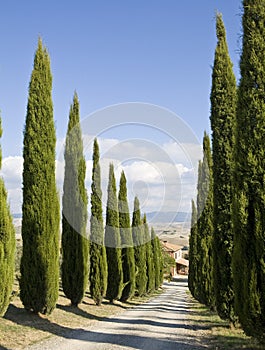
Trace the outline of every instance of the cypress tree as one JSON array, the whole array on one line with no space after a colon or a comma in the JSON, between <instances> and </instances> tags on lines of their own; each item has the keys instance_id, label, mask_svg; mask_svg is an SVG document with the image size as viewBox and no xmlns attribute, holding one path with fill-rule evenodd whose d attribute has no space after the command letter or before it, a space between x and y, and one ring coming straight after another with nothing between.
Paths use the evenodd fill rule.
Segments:
<instances>
[{"instance_id":1,"label":"cypress tree","mask_svg":"<svg viewBox=\"0 0 265 350\"><path fill-rule=\"evenodd\" d=\"M198 250L198 282L197 286L198 288L197 299L202 303L213 308L214 304L213 273L212 272L213 260L212 247L213 225L213 200L212 177L212 160L209 137L205 132L203 140L203 161L199 170L198 197L198 204L197 204L199 216L198 217L198 238L197 242Z\"/></svg>"},{"instance_id":2,"label":"cypress tree","mask_svg":"<svg viewBox=\"0 0 265 350\"><path fill-rule=\"evenodd\" d=\"M206 195L204 192L203 187L202 168L202 162L203 161L199 160L198 167L198 173L197 192L197 220L199 219L201 215L205 205L205 197L207 194L208 189L206 186Z\"/></svg>"},{"instance_id":3,"label":"cypress tree","mask_svg":"<svg viewBox=\"0 0 265 350\"><path fill-rule=\"evenodd\" d=\"M152 226L151 231L151 242L153 254L154 265L155 289L157 290L162 285L164 277L163 272L163 264L164 266L163 258L162 249L160 241L153 228Z\"/></svg>"},{"instance_id":4,"label":"cypress tree","mask_svg":"<svg viewBox=\"0 0 265 350\"><path fill-rule=\"evenodd\" d=\"M197 256L196 263L196 271L195 269L196 274L194 277L194 281L193 286L194 284L193 295L194 297L201 302L205 302L206 301L201 299L201 294L203 294L203 289L201 285L201 278L202 280L201 271L201 265L202 265L201 261L203 257L201 247L202 235L200 231L202 225L199 225L199 221L201 217L204 208L207 195L208 191L207 184L206 187L206 193L204 193L203 168L203 164L202 160L199 160L198 167L198 171L197 194L197 221L195 235L196 233L196 252L197 250L196 258ZM193 259L193 253L191 250L191 256ZM191 272L192 274L192 269Z\"/></svg>"},{"instance_id":5,"label":"cypress tree","mask_svg":"<svg viewBox=\"0 0 265 350\"><path fill-rule=\"evenodd\" d=\"M241 78L238 90L238 101L236 117L235 161L234 184L235 189L234 204L234 243L233 268L235 299L235 307L241 324L246 333L256 337L265 343L265 216L265 191L264 187L265 171L265 140L264 136L265 124L265 34L265 0L243 0L243 46L240 64Z\"/></svg>"},{"instance_id":6,"label":"cypress tree","mask_svg":"<svg viewBox=\"0 0 265 350\"><path fill-rule=\"evenodd\" d=\"M107 256L108 274L108 282L107 287L106 298L111 302L120 298L121 296L123 284L122 266L121 251L121 243L119 227L119 221L118 202L116 192L116 184L114 172L114 165L110 163L109 172L108 195L106 213L105 242Z\"/></svg>"},{"instance_id":7,"label":"cypress tree","mask_svg":"<svg viewBox=\"0 0 265 350\"><path fill-rule=\"evenodd\" d=\"M140 206L139 201L137 197L135 197L134 202L134 206L132 222L132 229L134 248L135 261L136 273L136 295L142 296L146 291L147 280L146 269L146 247L144 243L144 233L143 226L141 218Z\"/></svg>"},{"instance_id":8,"label":"cypress tree","mask_svg":"<svg viewBox=\"0 0 265 350\"><path fill-rule=\"evenodd\" d=\"M164 259L163 254L162 245L158 237L156 237L157 242L158 252L160 263L160 268L159 281L161 287L164 281Z\"/></svg>"},{"instance_id":9,"label":"cypress tree","mask_svg":"<svg viewBox=\"0 0 265 350\"><path fill-rule=\"evenodd\" d=\"M147 277L146 292L149 293L154 291L155 287L154 265L154 260L152 248L151 239L150 233L147 221L146 214L144 214L143 221L144 238L146 254L146 273Z\"/></svg>"},{"instance_id":10,"label":"cypress tree","mask_svg":"<svg viewBox=\"0 0 265 350\"><path fill-rule=\"evenodd\" d=\"M107 287L107 262L106 251L104 243L104 233L102 209L101 175L99 159L100 159L99 148L97 140L95 138L93 149L93 161L91 193L91 207L90 230L90 273L89 277L90 285L90 292L91 296L97 305L101 305L102 300L106 293Z\"/></svg>"},{"instance_id":11,"label":"cypress tree","mask_svg":"<svg viewBox=\"0 0 265 350\"><path fill-rule=\"evenodd\" d=\"M8 307L10 300L12 290L13 286L14 277L14 273L15 245L15 232L13 224L12 217L10 213L9 207L7 199L7 192L5 188L4 182L2 178L0 178L0 316L4 315ZM1 146L0 149L0 168L1 170L2 157ZM0 119L0 137L2 137L1 117Z\"/></svg>"},{"instance_id":12,"label":"cypress tree","mask_svg":"<svg viewBox=\"0 0 265 350\"><path fill-rule=\"evenodd\" d=\"M130 220L129 208L128 204L127 195L126 178L123 170L120 179L120 185L118 197L119 221L122 251L122 257L123 279L123 285L124 287L122 293L121 300L126 301L134 295L135 291L135 265L134 252L131 227Z\"/></svg>"},{"instance_id":13,"label":"cypress tree","mask_svg":"<svg viewBox=\"0 0 265 350\"><path fill-rule=\"evenodd\" d=\"M199 295L200 291L200 284L199 265L201 258L201 256L199 248L201 244L201 237L199 234L198 221L203 211L205 204L205 195L203 189L202 166L202 162L203 161L199 160L198 165L198 170L197 193L197 206L192 200L192 213L191 222L190 245L190 250L189 257L190 255L189 268L189 272L188 283L190 287L190 290L193 296L198 300L200 299Z\"/></svg>"},{"instance_id":14,"label":"cypress tree","mask_svg":"<svg viewBox=\"0 0 265 350\"><path fill-rule=\"evenodd\" d=\"M58 298L59 282L59 223L60 219L58 194L56 189L55 172L55 151L56 137L53 117L52 90L52 77L50 69L50 60L47 50L43 48L42 41L39 39L34 61L34 66L29 87L29 92L24 139L23 158L24 156L23 181L22 232L23 246L23 252L21 262L20 296L25 309L46 314L51 313L55 306Z\"/></svg>"},{"instance_id":15,"label":"cypress tree","mask_svg":"<svg viewBox=\"0 0 265 350\"><path fill-rule=\"evenodd\" d=\"M197 264L198 260L197 241L198 240L197 233L198 235L197 228L197 209L194 201L192 199L192 210L191 223L191 227L189 241L189 268L188 283L189 289L192 295L196 298L196 289L198 282L198 277Z\"/></svg>"},{"instance_id":16,"label":"cypress tree","mask_svg":"<svg viewBox=\"0 0 265 350\"><path fill-rule=\"evenodd\" d=\"M161 262L160 262L158 249L157 240L156 238L158 238L156 235L154 230L152 226L151 231L151 241L153 254L154 264L154 268L155 286L156 291L160 286L160 270Z\"/></svg>"},{"instance_id":17,"label":"cypress tree","mask_svg":"<svg viewBox=\"0 0 265 350\"><path fill-rule=\"evenodd\" d=\"M73 103L70 108L69 119L64 156L65 158L65 169L63 189L62 207L62 286L66 297L70 299L72 304L76 306L81 302L87 286L88 278L88 239L86 230L87 220L87 205L88 201L85 186L86 163L83 154L83 145L79 113L79 102L76 92L73 99Z\"/></svg>"},{"instance_id":18,"label":"cypress tree","mask_svg":"<svg viewBox=\"0 0 265 350\"><path fill-rule=\"evenodd\" d=\"M234 137L234 128L237 96L235 76L233 72L233 66L230 59L226 39L226 33L221 14L217 14L216 21L216 28L218 41L215 53L214 65L212 75L211 106L211 119L213 154L213 194L214 214L213 218L214 222L213 241L213 277L215 293L215 303L218 314L221 318L230 320L232 322L236 321L234 310L234 299L232 269L233 234L232 221L232 193L233 159Z\"/></svg>"}]
</instances>

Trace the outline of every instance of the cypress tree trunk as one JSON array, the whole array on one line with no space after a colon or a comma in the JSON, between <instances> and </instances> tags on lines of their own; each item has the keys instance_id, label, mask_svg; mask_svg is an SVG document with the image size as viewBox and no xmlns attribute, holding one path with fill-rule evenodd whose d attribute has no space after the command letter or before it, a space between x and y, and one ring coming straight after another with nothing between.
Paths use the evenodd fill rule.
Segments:
<instances>
[{"instance_id":1,"label":"cypress tree trunk","mask_svg":"<svg viewBox=\"0 0 265 350\"><path fill-rule=\"evenodd\" d=\"M199 216L198 217L198 241L197 239L198 247L198 283L197 285L198 289L197 298L201 303L214 308L214 300L213 277L212 269L213 267L212 246L213 224L213 200L212 177L212 161L209 137L205 132L203 142L203 161L199 170L198 197L198 204L197 204Z\"/></svg>"},{"instance_id":2,"label":"cypress tree trunk","mask_svg":"<svg viewBox=\"0 0 265 350\"><path fill-rule=\"evenodd\" d=\"M91 296L97 305L101 305L102 300L106 293L107 287L107 262L106 251L104 243L104 232L102 210L102 202L101 179L101 174L99 160L100 159L99 150L97 139L94 140L93 157L92 181L91 190L92 188L91 198L91 207L90 230L90 273L89 277L90 285L90 292Z\"/></svg>"},{"instance_id":3,"label":"cypress tree trunk","mask_svg":"<svg viewBox=\"0 0 265 350\"><path fill-rule=\"evenodd\" d=\"M2 178L0 178L0 316L4 315L8 307L10 300L14 279L15 242L15 232L13 224L12 217L10 213L9 207L7 199L7 193L5 187L4 182ZM0 168L1 170L2 156L1 147L0 150ZM1 117L0 119L0 137L2 137Z\"/></svg>"},{"instance_id":4,"label":"cypress tree trunk","mask_svg":"<svg viewBox=\"0 0 265 350\"><path fill-rule=\"evenodd\" d=\"M52 79L49 56L40 39L34 61L29 90L23 152L24 161L23 176L22 236L23 242L23 252L21 262L20 296L25 309L46 314L50 314L56 305L58 297L59 281L59 203L55 178L55 151L56 137L53 117L52 90Z\"/></svg>"},{"instance_id":5,"label":"cypress tree trunk","mask_svg":"<svg viewBox=\"0 0 265 350\"><path fill-rule=\"evenodd\" d=\"M215 53L215 57L212 78L211 105L211 119L213 152L213 194L214 212L213 251L213 271L216 309L220 317L234 323L236 319L234 311L234 299L232 269L233 233L232 222L232 196L233 192L232 187L233 165L234 133L237 94L236 87L236 80L233 71L233 67L229 55L226 39L226 33L221 14L217 14L216 23L216 28L218 41Z\"/></svg>"},{"instance_id":6,"label":"cypress tree trunk","mask_svg":"<svg viewBox=\"0 0 265 350\"><path fill-rule=\"evenodd\" d=\"M122 293L121 300L126 301L134 296L135 290L135 264L133 243L132 236L132 231L130 221L129 207L128 204L127 195L126 178L124 173L122 170L120 181L120 186L118 198L119 218L119 223L121 240L122 252L123 281L123 285L124 287Z\"/></svg>"},{"instance_id":7,"label":"cypress tree trunk","mask_svg":"<svg viewBox=\"0 0 265 350\"><path fill-rule=\"evenodd\" d=\"M119 226L119 219L118 204L116 192L116 184L114 172L114 168L113 164L110 164L109 173L108 196L107 203L106 216L105 239L105 243L107 256L108 274L108 283L107 287L106 298L111 302L120 298L121 296L123 284L122 266L121 251L121 244Z\"/></svg>"},{"instance_id":8,"label":"cypress tree trunk","mask_svg":"<svg viewBox=\"0 0 265 350\"><path fill-rule=\"evenodd\" d=\"M189 289L192 295L196 298L197 297L196 288L197 290L198 278L198 266L197 268L198 261L197 239L198 240L197 234L198 236L197 227L197 209L195 204L193 200L192 201L192 208L191 227L189 241L189 268L188 283Z\"/></svg>"},{"instance_id":9,"label":"cypress tree trunk","mask_svg":"<svg viewBox=\"0 0 265 350\"><path fill-rule=\"evenodd\" d=\"M265 140L264 136L265 124L265 28L265 0L243 0L243 47L240 65L241 73L238 95L238 103L236 119L235 168L234 184L235 188L234 207L234 236L233 273L235 284L235 307L244 330L248 334L256 337L265 343L265 216L264 186L265 170Z\"/></svg>"},{"instance_id":10,"label":"cypress tree trunk","mask_svg":"<svg viewBox=\"0 0 265 350\"><path fill-rule=\"evenodd\" d=\"M62 217L62 282L63 290L67 298L71 300L72 305L77 306L82 300L87 286L88 278L88 239L86 230L87 220L87 205L88 201L85 186L86 164L83 154L83 144L80 124L79 109L79 102L76 92L70 110L68 128L67 132L65 150L65 168L62 204L63 202Z\"/></svg>"},{"instance_id":11,"label":"cypress tree trunk","mask_svg":"<svg viewBox=\"0 0 265 350\"><path fill-rule=\"evenodd\" d=\"M147 280L146 269L146 247L144 243L144 234L143 227L140 210L139 201L137 197L135 197L134 204L134 208L132 222L132 229L134 248L135 259L136 273L136 295L142 296L146 291Z\"/></svg>"},{"instance_id":12,"label":"cypress tree trunk","mask_svg":"<svg viewBox=\"0 0 265 350\"><path fill-rule=\"evenodd\" d=\"M153 253L151 243L151 238L147 221L146 214L144 214L143 221L144 238L146 253L146 273L147 277L146 292L147 293L153 292L155 288L154 263Z\"/></svg>"}]
</instances>

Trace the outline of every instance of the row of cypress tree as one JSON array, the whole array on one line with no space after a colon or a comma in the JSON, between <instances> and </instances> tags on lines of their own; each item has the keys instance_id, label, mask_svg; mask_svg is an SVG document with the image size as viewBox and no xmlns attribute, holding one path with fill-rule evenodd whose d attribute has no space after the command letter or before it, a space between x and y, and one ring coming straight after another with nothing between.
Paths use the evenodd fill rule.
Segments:
<instances>
[{"instance_id":1,"label":"row of cypress tree","mask_svg":"<svg viewBox=\"0 0 265 350\"><path fill-rule=\"evenodd\" d=\"M126 178L123 171L121 175L119 193L117 197L116 183L113 164L110 165L105 229L103 224L101 183L98 142L94 141L91 197L90 238L86 229L88 217L87 211L88 197L85 185L86 164L83 152L83 146L80 122L78 97L75 92L70 111L65 146L65 171L62 202L61 279L63 291L75 307L81 302L89 284L90 294L98 306L105 296L111 302L118 299L126 301L136 294L140 296L160 287L163 279L163 266L160 242L153 229L150 233L145 216L141 217L139 202L135 197L133 218L131 225L127 197ZM55 307L58 298L60 271L59 267L60 251L60 239L59 226L60 214L59 195L56 188L55 173L55 151L56 139L53 115L52 90L52 77L48 52L39 39L34 61L34 65L29 86L29 91L24 139L23 155L24 159L23 178L22 234L23 244L23 251L21 260L20 297L25 308L36 313L50 314ZM15 235L7 200L7 195L2 178L0 184L0 315L4 314L8 306L13 283L14 267ZM0 135L2 130L0 124Z\"/></svg>"},{"instance_id":2,"label":"row of cypress tree","mask_svg":"<svg viewBox=\"0 0 265 350\"><path fill-rule=\"evenodd\" d=\"M212 248L213 226L213 199L212 164L212 159L209 136L205 132L203 140L203 160L199 161L198 170L197 201L196 205L192 200L192 221L190 237L190 252L189 256L190 262L188 283L189 281L189 288L193 296L202 303L211 307L214 305L213 290L213 281L212 277L213 269L213 255Z\"/></svg>"},{"instance_id":3,"label":"row of cypress tree","mask_svg":"<svg viewBox=\"0 0 265 350\"><path fill-rule=\"evenodd\" d=\"M126 177L123 170L120 179L118 196L117 193L116 182L113 164L110 164L109 171L108 194L106 212L106 220L105 231L103 226L101 198L102 194L100 182L99 148L96 138L94 141L92 194L91 199L90 238L90 275L89 279L91 296L97 305L101 304L103 296L111 302L118 299L124 302L136 295L140 296L152 292L160 287L163 281L163 263L162 252L160 242L152 227L151 236L146 220L146 215L141 217L139 200L135 196L132 223L131 222L127 194Z\"/></svg>"},{"instance_id":4,"label":"row of cypress tree","mask_svg":"<svg viewBox=\"0 0 265 350\"><path fill-rule=\"evenodd\" d=\"M220 14L217 15L217 44L212 76L211 105L212 150L211 153L209 136L205 135L203 145L204 156L203 161L199 163L197 205L192 202L192 225L190 237L190 263L189 288L194 297L203 303L216 309L220 317L235 324L239 321L246 334L256 337L264 344L265 340L265 226L264 215L265 211L264 190L265 159L264 155L265 105L265 0L243 0L243 44L240 64L241 76L238 89L227 47L225 28Z\"/></svg>"},{"instance_id":5,"label":"row of cypress tree","mask_svg":"<svg viewBox=\"0 0 265 350\"><path fill-rule=\"evenodd\" d=\"M122 170L118 197L113 164L110 164L106 211L106 226L103 225L101 179L99 146L95 138L93 148L93 161L91 193L90 237L86 234L87 211L87 196L85 188L85 161L83 155L83 147L79 116L79 103L76 93L70 111L65 151L65 170L63 200L62 245L62 286L65 294L71 301L72 305L77 305L81 302L89 283L90 294L96 304L100 305L104 297L112 302L118 299L126 301L136 294L141 295L151 292L161 285L163 276L162 271L162 258L159 240L153 231L153 247L150 234L145 215L142 219L139 207L139 200L135 197L133 219L131 225L127 194L127 190L125 174ZM159 269L159 282L155 284L155 263ZM134 229L138 231L139 242L133 238ZM137 260L137 251L141 251L141 260Z\"/></svg>"}]
</instances>

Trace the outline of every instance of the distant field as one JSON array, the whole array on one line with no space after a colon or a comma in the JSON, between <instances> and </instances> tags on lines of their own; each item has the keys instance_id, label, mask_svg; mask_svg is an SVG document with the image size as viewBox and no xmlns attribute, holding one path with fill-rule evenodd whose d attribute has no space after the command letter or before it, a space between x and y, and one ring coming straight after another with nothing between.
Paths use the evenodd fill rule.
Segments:
<instances>
[{"instance_id":1,"label":"distant field","mask_svg":"<svg viewBox=\"0 0 265 350\"><path fill-rule=\"evenodd\" d=\"M159 237L159 238L164 239L173 244L175 244L183 246L188 246L189 236L190 230L189 223L183 222L178 222L176 223L153 223L155 224L150 223L150 227L152 226ZM18 240L21 239L21 218L16 218L12 221L14 221L15 229L16 233L16 237Z\"/></svg>"},{"instance_id":2,"label":"distant field","mask_svg":"<svg viewBox=\"0 0 265 350\"><path fill-rule=\"evenodd\" d=\"M166 240L170 243L182 246L188 246L189 244L189 240L190 228L184 223L172 223L168 225L162 224L155 224L154 227L155 232L156 232L160 239Z\"/></svg>"}]
</instances>

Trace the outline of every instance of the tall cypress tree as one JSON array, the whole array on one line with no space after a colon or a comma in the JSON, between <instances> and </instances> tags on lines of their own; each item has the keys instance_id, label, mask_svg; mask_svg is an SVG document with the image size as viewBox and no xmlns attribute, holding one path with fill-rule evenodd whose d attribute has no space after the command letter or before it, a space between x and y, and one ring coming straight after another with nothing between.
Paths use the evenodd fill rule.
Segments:
<instances>
[{"instance_id":1,"label":"tall cypress tree","mask_svg":"<svg viewBox=\"0 0 265 350\"><path fill-rule=\"evenodd\" d=\"M203 140L203 161L199 170L198 197L198 214L199 212L197 227L198 225L198 238L197 242L198 250L198 288L197 299L202 303L212 307L214 306L214 300L213 277L212 269L213 263L212 245L213 227L213 200L212 177L212 159L209 136L205 132Z\"/></svg>"},{"instance_id":2,"label":"tall cypress tree","mask_svg":"<svg viewBox=\"0 0 265 350\"><path fill-rule=\"evenodd\" d=\"M102 209L101 175L99 159L100 159L99 148L97 140L95 138L93 149L93 161L91 193L91 207L90 230L90 272L89 276L90 286L90 292L91 296L97 305L101 305L102 300L106 293L107 287L107 262L106 251L104 243L104 233Z\"/></svg>"},{"instance_id":3,"label":"tall cypress tree","mask_svg":"<svg viewBox=\"0 0 265 350\"><path fill-rule=\"evenodd\" d=\"M151 238L149 229L147 221L146 214L144 214L143 221L144 238L146 254L146 273L147 277L146 290L147 293L153 292L155 288L154 264L154 260L151 242Z\"/></svg>"},{"instance_id":4,"label":"tall cypress tree","mask_svg":"<svg viewBox=\"0 0 265 350\"><path fill-rule=\"evenodd\" d=\"M232 322L236 321L234 310L234 299L232 269L233 234L232 221L232 192L234 130L237 94L236 87L236 80L233 71L233 66L230 59L226 39L226 33L221 14L217 14L216 20L217 44L212 75L211 106L211 116L210 116L212 131L213 175L214 229L213 234L213 271L216 309L221 318L230 320Z\"/></svg>"},{"instance_id":5,"label":"tall cypress tree","mask_svg":"<svg viewBox=\"0 0 265 350\"><path fill-rule=\"evenodd\" d=\"M141 218L140 206L139 201L137 197L135 197L134 202L134 206L132 222L132 229L134 248L135 261L136 273L136 295L142 296L146 291L147 280L146 269L146 247L144 243L144 231L143 224Z\"/></svg>"},{"instance_id":6,"label":"tall cypress tree","mask_svg":"<svg viewBox=\"0 0 265 350\"><path fill-rule=\"evenodd\" d=\"M197 228L197 209L194 201L192 199L192 208L191 225L189 241L189 268L188 283L189 289L192 295L196 298L197 293L196 293L198 281L198 271L197 267L198 261L198 249L197 244L198 236L197 238L198 233Z\"/></svg>"},{"instance_id":7,"label":"tall cypress tree","mask_svg":"<svg viewBox=\"0 0 265 350\"><path fill-rule=\"evenodd\" d=\"M124 171L122 171L120 179L120 185L118 197L119 221L122 251L123 282L124 287L122 293L121 300L126 301L134 295L135 291L135 264L133 243L129 209L127 197L126 177L125 176Z\"/></svg>"},{"instance_id":8,"label":"tall cypress tree","mask_svg":"<svg viewBox=\"0 0 265 350\"><path fill-rule=\"evenodd\" d=\"M234 204L234 240L233 271L235 290L235 306L241 323L246 333L259 338L265 343L265 216L265 190L264 186L265 172L265 140L264 136L265 124L265 28L265 0L243 0L243 47L240 65L241 73L238 95L238 102L236 120L235 160L234 185L235 189Z\"/></svg>"},{"instance_id":9,"label":"tall cypress tree","mask_svg":"<svg viewBox=\"0 0 265 350\"><path fill-rule=\"evenodd\" d=\"M158 237L156 237L158 253L159 257L160 264L159 279L160 286L162 286L162 285L164 281L164 266L165 262L164 261L163 250L162 245Z\"/></svg>"},{"instance_id":10,"label":"tall cypress tree","mask_svg":"<svg viewBox=\"0 0 265 350\"><path fill-rule=\"evenodd\" d=\"M202 257L200 253L201 241L202 237L199 231L199 227L198 223L199 219L200 218L204 208L205 204L205 196L207 196L207 191L205 195L203 188L204 188L203 183L203 174L202 170L203 166L202 160L199 160L198 166L198 170L197 193L197 222L195 227L196 241L196 252L197 250L196 259L196 270L192 271L193 267L194 266L190 266L189 268L191 267L191 273L195 272L196 274L194 277L194 281L193 285L194 285L193 293L192 295L198 300L200 300L201 287L200 282L200 271L199 267L200 265L200 261ZM191 250L191 259L194 259L193 258L193 253ZM191 261L192 264L192 260Z\"/></svg>"},{"instance_id":11,"label":"tall cypress tree","mask_svg":"<svg viewBox=\"0 0 265 350\"><path fill-rule=\"evenodd\" d=\"M114 172L114 165L110 163L109 172L108 195L106 213L105 242L107 256L108 274L108 283L107 287L106 298L111 302L120 298L121 296L123 284L122 266L121 251L121 244L119 226L119 218L118 203L116 191L116 182Z\"/></svg>"},{"instance_id":12,"label":"tall cypress tree","mask_svg":"<svg viewBox=\"0 0 265 350\"><path fill-rule=\"evenodd\" d=\"M155 289L157 290L160 286L160 269L162 264L160 259L159 248L159 243L160 245L159 238L156 236L155 231L153 227L151 229L151 241L153 253L154 263L155 281Z\"/></svg>"},{"instance_id":13,"label":"tall cypress tree","mask_svg":"<svg viewBox=\"0 0 265 350\"><path fill-rule=\"evenodd\" d=\"M198 167L198 173L197 192L197 220L199 219L201 215L205 205L205 198L207 195L208 188L206 186L206 195L204 192L203 180L202 175L203 177L202 168L202 160L199 160Z\"/></svg>"},{"instance_id":14,"label":"tall cypress tree","mask_svg":"<svg viewBox=\"0 0 265 350\"><path fill-rule=\"evenodd\" d=\"M56 137L53 117L52 90L52 79L49 56L47 51L43 46L40 38L36 51L29 89L23 152L24 161L23 176L22 236L23 242L23 252L21 262L20 296L24 306L28 310L45 314L51 313L55 306L58 298L59 280L59 201L56 188L55 173L55 151Z\"/></svg>"},{"instance_id":15,"label":"tall cypress tree","mask_svg":"<svg viewBox=\"0 0 265 350\"><path fill-rule=\"evenodd\" d=\"M2 178L0 178L0 316L4 315L8 307L12 290L14 278L14 269L15 247L15 232L7 200L7 193L5 187L4 182ZM1 146L0 149L0 168L1 170L2 157ZM1 117L0 119L0 137L2 137Z\"/></svg>"},{"instance_id":16,"label":"tall cypress tree","mask_svg":"<svg viewBox=\"0 0 265 350\"><path fill-rule=\"evenodd\" d=\"M67 298L71 300L72 305L77 306L82 300L87 286L88 278L88 239L86 230L87 220L87 205L88 201L85 186L86 164L83 154L83 145L79 113L79 102L76 92L73 99L73 103L70 108L68 128L67 132L65 150L65 169L63 190L62 209L62 282L63 290Z\"/></svg>"},{"instance_id":17,"label":"tall cypress tree","mask_svg":"<svg viewBox=\"0 0 265 350\"><path fill-rule=\"evenodd\" d=\"M154 273L155 289L157 290L162 285L163 281L163 265L164 265L162 252L162 248L160 242L160 241L153 228L152 226L151 231L151 242L153 254L154 266Z\"/></svg>"}]
</instances>

